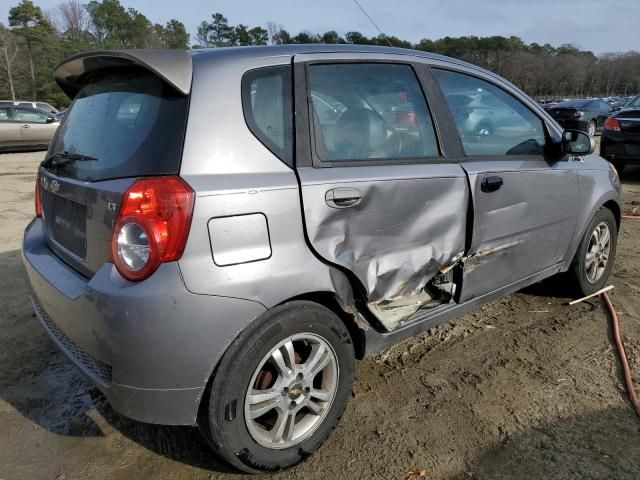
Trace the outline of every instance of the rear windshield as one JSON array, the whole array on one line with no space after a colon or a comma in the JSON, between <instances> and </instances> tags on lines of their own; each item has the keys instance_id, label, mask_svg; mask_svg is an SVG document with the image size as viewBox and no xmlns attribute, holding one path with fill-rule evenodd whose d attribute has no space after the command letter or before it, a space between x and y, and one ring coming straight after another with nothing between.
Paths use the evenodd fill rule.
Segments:
<instances>
[{"instance_id":1,"label":"rear windshield","mask_svg":"<svg viewBox=\"0 0 640 480\"><path fill-rule=\"evenodd\" d=\"M565 101L560 103L555 106L555 108L580 108L588 106L593 103L593 100L568 100L570 101Z\"/></svg>"},{"instance_id":2,"label":"rear windshield","mask_svg":"<svg viewBox=\"0 0 640 480\"><path fill-rule=\"evenodd\" d=\"M70 107L49 151L49 155L73 154L83 156L83 160L60 162L52 169L61 175L85 181L94 181L118 178L178 173L186 125L188 98L180 94L158 77L145 70L129 69L125 71L110 71L93 77L90 82L81 89Z\"/></svg>"}]
</instances>

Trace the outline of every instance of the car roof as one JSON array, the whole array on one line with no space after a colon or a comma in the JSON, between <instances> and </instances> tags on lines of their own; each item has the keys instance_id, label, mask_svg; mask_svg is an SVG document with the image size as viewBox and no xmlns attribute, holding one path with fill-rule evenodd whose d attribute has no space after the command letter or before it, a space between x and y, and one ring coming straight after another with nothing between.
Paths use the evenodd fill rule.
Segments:
<instances>
[{"instance_id":1,"label":"car roof","mask_svg":"<svg viewBox=\"0 0 640 480\"><path fill-rule=\"evenodd\" d=\"M379 55L403 55L409 57L430 59L466 67L498 79L502 79L498 75L471 64L445 56L417 50L378 46L343 44L298 44L294 45L281 45L215 48L188 50L144 49L84 52L65 59L55 68L54 77L59 86L72 99L86 80L88 73L102 68L118 66L133 65L141 66L158 75L184 95L189 95L193 69L192 57L202 61L227 61L290 56L303 54L324 53L367 53Z\"/></svg>"}]
</instances>

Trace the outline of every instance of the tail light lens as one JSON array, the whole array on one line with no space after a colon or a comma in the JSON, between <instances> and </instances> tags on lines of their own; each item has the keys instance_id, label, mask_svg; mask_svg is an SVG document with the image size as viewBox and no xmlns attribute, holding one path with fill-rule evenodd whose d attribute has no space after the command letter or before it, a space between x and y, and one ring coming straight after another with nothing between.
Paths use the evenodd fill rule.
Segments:
<instances>
[{"instance_id":1,"label":"tail light lens","mask_svg":"<svg viewBox=\"0 0 640 480\"><path fill-rule=\"evenodd\" d=\"M42 217L42 207L41 198L39 177L36 178L35 187L35 215L38 219Z\"/></svg>"},{"instance_id":2,"label":"tail light lens","mask_svg":"<svg viewBox=\"0 0 640 480\"><path fill-rule=\"evenodd\" d=\"M604 129L606 130L610 130L620 132L621 130L619 122L615 117L611 116L606 119L606 120L604 124Z\"/></svg>"},{"instance_id":3,"label":"tail light lens","mask_svg":"<svg viewBox=\"0 0 640 480\"><path fill-rule=\"evenodd\" d=\"M190 186L178 176L163 176L137 179L124 194L113 232L111 248L111 256L118 271L125 278L132 281L140 281L151 275L161 263L178 260L182 255L190 228L195 196Z\"/></svg>"}]
</instances>

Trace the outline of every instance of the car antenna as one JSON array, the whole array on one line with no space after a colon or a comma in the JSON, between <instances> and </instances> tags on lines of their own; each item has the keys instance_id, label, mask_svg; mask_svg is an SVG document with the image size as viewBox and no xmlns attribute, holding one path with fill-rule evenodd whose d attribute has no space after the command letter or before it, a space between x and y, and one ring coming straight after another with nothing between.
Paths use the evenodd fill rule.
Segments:
<instances>
[{"instance_id":1,"label":"car antenna","mask_svg":"<svg viewBox=\"0 0 640 480\"><path fill-rule=\"evenodd\" d=\"M367 18L379 32L380 34L385 40L389 45L390 47L394 47L393 46L386 35L384 34L380 28L371 17L360 4L357 0L353 0L354 2L359 8Z\"/></svg>"}]
</instances>

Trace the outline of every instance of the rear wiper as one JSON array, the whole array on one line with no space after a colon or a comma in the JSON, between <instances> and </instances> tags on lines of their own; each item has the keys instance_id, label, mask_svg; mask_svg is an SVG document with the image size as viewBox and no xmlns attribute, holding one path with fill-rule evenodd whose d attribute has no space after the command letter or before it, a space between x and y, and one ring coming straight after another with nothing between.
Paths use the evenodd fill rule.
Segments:
<instances>
[{"instance_id":1,"label":"rear wiper","mask_svg":"<svg viewBox=\"0 0 640 480\"><path fill-rule=\"evenodd\" d=\"M45 168L57 167L78 161L96 161L99 159L92 156L69 152L65 151L66 152L61 152L55 153L46 158L40 165Z\"/></svg>"}]
</instances>

